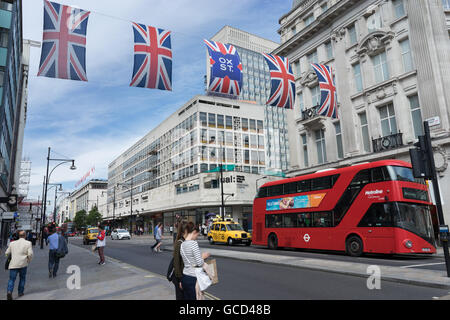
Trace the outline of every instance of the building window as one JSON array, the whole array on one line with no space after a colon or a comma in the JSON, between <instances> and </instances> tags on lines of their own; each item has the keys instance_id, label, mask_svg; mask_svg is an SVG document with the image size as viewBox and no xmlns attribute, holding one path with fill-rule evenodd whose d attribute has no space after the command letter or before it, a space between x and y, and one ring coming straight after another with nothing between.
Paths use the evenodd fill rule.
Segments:
<instances>
[{"instance_id":1,"label":"building window","mask_svg":"<svg viewBox=\"0 0 450 320\"><path fill-rule=\"evenodd\" d=\"M349 37L350 45L356 44L358 40L357 39L356 25L354 23L352 26L348 27L348 31Z\"/></svg>"},{"instance_id":2,"label":"building window","mask_svg":"<svg viewBox=\"0 0 450 320\"><path fill-rule=\"evenodd\" d=\"M413 123L414 133L416 138L421 135L423 135L423 124L420 106L418 97L419 96L416 95L408 97L410 105L412 119Z\"/></svg>"},{"instance_id":3,"label":"building window","mask_svg":"<svg viewBox=\"0 0 450 320\"><path fill-rule=\"evenodd\" d=\"M211 127L216 127L216 115L211 113L208 113L208 126Z\"/></svg>"},{"instance_id":4,"label":"building window","mask_svg":"<svg viewBox=\"0 0 450 320\"><path fill-rule=\"evenodd\" d=\"M392 103L385 106L379 108L380 118L381 122L382 136L386 136L397 133L397 128L394 108Z\"/></svg>"},{"instance_id":5,"label":"building window","mask_svg":"<svg viewBox=\"0 0 450 320\"><path fill-rule=\"evenodd\" d=\"M327 59L329 60L333 58L333 50L331 41L329 41L325 43L325 48Z\"/></svg>"},{"instance_id":6,"label":"building window","mask_svg":"<svg viewBox=\"0 0 450 320\"><path fill-rule=\"evenodd\" d=\"M301 75L300 63L300 60L296 60L293 64L293 71L296 79L297 78Z\"/></svg>"},{"instance_id":7,"label":"building window","mask_svg":"<svg viewBox=\"0 0 450 320\"><path fill-rule=\"evenodd\" d=\"M322 129L315 131L315 136L317 151L318 160L318 164L322 164L326 162L327 161L326 154L326 148L325 141L324 130Z\"/></svg>"},{"instance_id":8,"label":"building window","mask_svg":"<svg viewBox=\"0 0 450 320\"><path fill-rule=\"evenodd\" d=\"M291 27L291 36L294 36L296 33L296 25L295 25Z\"/></svg>"},{"instance_id":9,"label":"building window","mask_svg":"<svg viewBox=\"0 0 450 320\"><path fill-rule=\"evenodd\" d=\"M201 126L202 126L206 127L207 125L207 116L205 112L200 112L200 114L199 114Z\"/></svg>"},{"instance_id":10,"label":"building window","mask_svg":"<svg viewBox=\"0 0 450 320\"><path fill-rule=\"evenodd\" d=\"M403 64L404 72L408 72L413 70L414 68L412 56L411 52L409 39L407 39L400 42L401 51Z\"/></svg>"},{"instance_id":11,"label":"building window","mask_svg":"<svg viewBox=\"0 0 450 320\"><path fill-rule=\"evenodd\" d=\"M358 62L357 64L356 64L352 66L354 75L355 88L357 92L361 92L363 89L362 77L360 65Z\"/></svg>"},{"instance_id":12,"label":"building window","mask_svg":"<svg viewBox=\"0 0 450 320\"><path fill-rule=\"evenodd\" d=\"M404 16L405 15L405 11L404 7L403 0L393 0L393 4L396 18L400 18Z\"/></svg>"},{"instance_id":13,"label":"building window","mask_svg":"<svg viewBox=\"0 0 450 320\"><path fill-rule=\"evenodd\" d=\"M306 134L302 134L301 136L302 146L303 152L304 166L307 167L309 166L308 155L307 137Z\"/></svg>"},{"instance_id":14,"label":"building window","mask_svg":"<svg viewBox=\"0 0 450 320\"><path fill-rule=\"evenodd\" d=\"M312 106L314 106L319 105L321 96L320 89L319 85L316 86L310 89L311 90L312 102Z\"/></svg>"},{"instance_id":15,"label":"building window","mask_svg":"<svg viewBox=\"0 0 450 320\"><path fill-rule=\"evenodd\" d=\"M310 15L304 19L304 21L305 27L311 24L314 20L314 15L312 14Z\"/></svg>"},{"instance_id":16,"label":"building window","mask_svg":"<svg viewBox=\"0 0 450 320\"><path fill-rule=\"evenodd\" d=\"M326 1L325 3L321 5L322 13L328 10L328 5Z\"/></svg>"},{"instance_id":17,"label":"building window","mask_svg":"<svg viewBox=\"0 0 450 320\"><path fill-rule=\"evenodd\" d=\"M305 109L304 108L303 96L302 92L301 92L297 94L297 99L299 102L299 109L301 115L301 111Z\"/></svg>"},{"instance_id":18,"label":"building window","mask_svg":"<svg viewBox=\"0 0 450 320\"><path fill-rule=\"evenodd\" d=\"M344 158L343 148L342 137L340 122L336 122L335 125L334 123L336 136L337 152L337 158L340 159Z\"/></svg>"},{"instance_id":19,"label":"building window","mask_svg":"<svg viewBox=\"0 0 450 320\"><path fill-rule=\"evenodd\" d=\"M450 10L450 0L442 0L443 8L446 10Z\"/></svg>"},{"instance_id":20,"label":"building window","mask_svg":"<svg viewBox=\"0 0 450 320\"><path fill-rule=\"evenodd\" d=\"M383 52L379 54L373 57L372 56L372 61L374 68L375 79L376 83L377 83L388 80L389 78L389 72L388 68L386 52Z\"/></svg>"},{"instance_id":21,"label":"building window","mask_svg":"<svg viewBox=\"0 0 450 320\"><path fill-rule=\"evenodd\" d=\"M309 64L309 69L312 70L312 66L311 65L312 63L316 63L317 65L318 61L317 50L314 50L314 51L307 55L307 59Z\"/></svg>"},{"instance_id":22,"label":"building window","mask_svg":"<svg viewBox=\"0 0 450 320\"><path fill-rule=\"evenodd\" d=\"M361 128L362 138L364 150L366 152L370 152L370 145L369 132L368 123L367 119L366 112L363 112L359 114L360 126Z\"/></svg>"}]
</instances>

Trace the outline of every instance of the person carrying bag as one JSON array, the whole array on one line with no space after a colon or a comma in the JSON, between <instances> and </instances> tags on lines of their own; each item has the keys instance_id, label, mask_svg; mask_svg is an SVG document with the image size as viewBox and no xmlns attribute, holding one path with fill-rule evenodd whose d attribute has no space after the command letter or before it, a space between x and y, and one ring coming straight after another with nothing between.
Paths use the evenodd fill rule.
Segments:
<instances>
[{"instance_id":1,"label":"person carrying bag","mask_svg":"<svg viewBox=\"0 0 450 320\"><path fill-rule=\"evenodd\" d=\"M201 254L196 240L199 234L199 228L190 221L186 226L187 235L184 242L180 245L180 253L182 257L184 265L182 281L183 292L185 300L197 300L203 298L201 292L207 289L212 283L211 279L204 269L204 259L207 259L211 255L208 253Z\"/></svg>"}]
</instances>

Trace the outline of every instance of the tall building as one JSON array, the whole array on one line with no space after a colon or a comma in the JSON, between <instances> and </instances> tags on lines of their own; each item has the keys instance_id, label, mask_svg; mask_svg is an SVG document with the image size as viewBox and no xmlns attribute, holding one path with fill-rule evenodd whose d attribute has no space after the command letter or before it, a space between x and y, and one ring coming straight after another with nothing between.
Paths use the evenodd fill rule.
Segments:
<instances>
[{"instance_id":1,"label":"tall building","mask_svg":"<svg viewBox=\"0 0 450 320\"><path fill-rule=\"evenodd\" d=\"M258 180L266 169L264 126L264 113L261 106L242 101L210 96L199 95L194 97L108 165L108 210L104 219L127 228L132 220L134 231L136 226L149 230L155 222L163 221L166 233L173 224L176 215L182 216L197 224L206 222L209 217L220 214L222 202L220 176L218 169L221 164L226 164L229 171L223 173L223 182L225 213L230 215L238 221L247 229L252 227L252 206Z\"/></svg>"},{"instance_id":2,"label":"tall building","mask_svg":"<svg viewBox=\"0 0 450 320\"><path fill-rule=\"evenodd\" d=\"M233 45L237 49L243 68L242 72L243 76L242 89L239 99L256 103L259 107L264 109L264 115L266 147L266 166L267 170L266 174L274 174L281 173L287 170L289 166L289 146L287 124L287 110L282 108L272 107L265 105L270 95L270 72L262 53L270 53L278 47L278 43L263 38L230 26L224 26L221 30L212 37L211 40Z\"/></svg>"},{"instance_id":3,"label":"tall building","mask_svg":"<svg viewBox=\"0 0 450 320\"><path fill-rule=\"evenodd\" d=\"M91 180L76 190L71 192L69 196L61 200L61 204L58 208L58 214L59 220L63 222L67 219L73 220L77 212L84 210L87 213L96 206L102 216L106 214L106 205L107 195L108 181L103 179L91 179Z\"/></svg>"},{"instance_id":4,"label":"tall building","mask_svg":"<svg viewBox=\"0 0 450 320\"><path fill-rule=\"evenodd\" d=\"M447 169L450 151L450 91L446 89L450 84L450 4L448 0L295 0L290 11L279 19L281 44L273 53L288 57L295 71L297 101L292 118L289 123L291 163L290 176L305 174L330 167L339 167L359 162L393 158L409 161L409 150L417 140L417 136L423 134L422 123L426 119L430 122L432 139L443 199L450 199L450 175ZM334 120L317 115L320 93L317 77L309 65L314 62L326 64L333 67L338 99L339 119ZM445 221L450 221L450 208L444 206Z\"/></svg>"},{"instance_id":5,"label":"tall building","mask_svg":"<svg viewBox=\"0 0 450 320\"><path fill-rule=\"evenodd\" d=\"M0 102L1 106L0 111L1 118L0 145L0 197L4 197L18 192L22 145L21 137L24 129L23 122L26 109L26 91L28 72L28 54L23 55L24 51L22 35L22 1L18 0L0 0ZM0 246L5 245L5 241L8 233L14 226L13 221L2 219L0 231L0 240L2 240ZM16 208L5 204L0 204L3 211L11 211Z\"/></svg>"}]
</instances>

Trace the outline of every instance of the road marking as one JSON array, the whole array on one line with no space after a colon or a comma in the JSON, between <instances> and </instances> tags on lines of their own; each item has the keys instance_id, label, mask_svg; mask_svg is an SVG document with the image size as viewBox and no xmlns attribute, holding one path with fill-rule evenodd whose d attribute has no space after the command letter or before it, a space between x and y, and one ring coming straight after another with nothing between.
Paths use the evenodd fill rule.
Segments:
<instances>
[{"instance_id":1,"label":"road marking","mask_svg":"<svg viewBox=\"0 0 450 320\"><path fill-rule=\"evenodd\" d=\"M204 292L204 296L210 299L211 300L221 300L221 299L207 292Z\"/></svg>"},{"instance_id":2,"label":"road marking","mask_svg":"<svg viewBox=\"0 0 450 320\"><path fill-rule=\"evenodd\" d=\"M414 265L402 266L399 268L409 268L418 267L425 266L438 265L445 264L445 262L440 262L442 263L434 263L422 264Z\"/></svg>"},{"instance_id":3,"label":"road marking","mask_svg":"<svg viewBox=\"0 0 450 320\"><path fill-rule=\"evenodd\" d=\"M152 278L156 276L153 275L147 275L143 277L147 278Z\"/></svg>"}]
</instances>

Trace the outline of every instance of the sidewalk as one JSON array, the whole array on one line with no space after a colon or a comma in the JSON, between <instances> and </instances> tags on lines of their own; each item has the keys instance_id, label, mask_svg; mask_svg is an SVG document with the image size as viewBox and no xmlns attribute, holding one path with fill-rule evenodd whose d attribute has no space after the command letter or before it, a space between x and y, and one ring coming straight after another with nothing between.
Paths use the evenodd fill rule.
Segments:
<instances>
[{"instance_id":1,"label":"sidewalk","mask_svg":"<svg viewBox=\"0 0 450 320\"><path fill-rule=\"evenodd\" d=\"M93 253L86 249L69 244L69 254L61 260L57 278L48 278L48 246L41 250L37 244L33 249L34 257L28 268L25 289L25 295L19 300L143 300L175 300L173 284L164 277L106 257L106 264L102 266L97 264L99 260L98 255ZM75 265L80 268L81 278L81 288L70 290L67 286L68 279L73 275L65 272L70 265ZM0 270L0 292L4 291L0 296L0 300L5 300L7 284L9 277L9 271ZM17 299L17 288L20 277L17 277L13 294L13 300ZM4 250L0 258L0 263L3 269L5 261Z\"/></svg>"},{"instance_id":2,"label":"sidewalk","mask_svg":"<svg viewBox=\"0 0 450 320\"><path fill-rule=\"evenodd\" d=\"M373 273L368 273L368 268L370 264L320 259L295 257L273 254L245 252L233 250L228 250L207 248L202 250L208 251L214 257L221 257L247 261L280 265L305 269L336 273L367 278ZM420 269L394 267L392 266L379 266L381 273L381 280L402 283L439 288L450 289L450 280L445 271L439 271ZM163 241L162 249L166 250L173 251L172 241L167 239ZM438 255L443 255L442 247L438 253ZM201 251L201 243L207 240L200 240L199 242Z\"/></svg>"}]
</instances>

